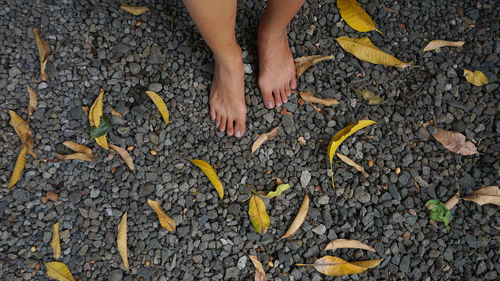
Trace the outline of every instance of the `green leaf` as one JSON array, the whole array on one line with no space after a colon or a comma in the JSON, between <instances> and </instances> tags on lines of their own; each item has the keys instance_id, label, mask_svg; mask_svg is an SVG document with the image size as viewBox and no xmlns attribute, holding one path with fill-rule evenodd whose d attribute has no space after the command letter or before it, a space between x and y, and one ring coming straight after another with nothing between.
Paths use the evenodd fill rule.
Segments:
<instances>
[{"instance_id":1,"label":"green leaf","mask_svg":"<svg viewBox=\"0 0 500 281\"><path fill-rule=\"evenodd\" d=\"M261 195L261 197L269 198L273 198L280 195L283 192L289 189L290 187L290 185L288 184L279 184L275 191L272 191L270 192L266 195Z\"/></svg>"},{"instance_id":2,"label":"green leaf","mask_svg":"<svg viewBox=\"0 0 500 281\"><path fill-rule=\"evenodd\" d=\"M443 222L445 225L448 231L449 231L449 226L448 226L450 219L451 215L451 211L447 209L445 204L436 199L432 199L428 201L427 201L425 205L429 210L429 215L430 219L431 219L438 222Z\"/></svg>"},{"instance_id":3,"label":"green leaf","mask_svg":"<svg viewBox=\"0 0 500 281\"><path fill-rule=\"evenodd\" d=\"M90 135L91 139L94 139L103 136L110 130L111 126L111 121L108 115L103 114L101 117L99 127L92 127L91 125L90 131Z\"/></svg>"}]
</instances>

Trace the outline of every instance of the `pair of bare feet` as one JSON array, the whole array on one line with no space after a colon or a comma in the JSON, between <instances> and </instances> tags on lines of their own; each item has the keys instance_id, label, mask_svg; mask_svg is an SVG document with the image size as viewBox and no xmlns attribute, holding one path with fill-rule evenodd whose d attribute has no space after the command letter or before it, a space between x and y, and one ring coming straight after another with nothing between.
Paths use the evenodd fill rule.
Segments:
<instances>
[{"instance_id":1,"label":"pair of bare feet","mask_svg":"<svg viewBox=\"0 0 500 281\"><path fill-rule=\"evenodd\" d=\"M231 48L233 52L228 52L222 57L215 57L215 66L210 98L210 115L220 130L226 132L228 136L242 137L245 131L245 123L247 110L244 93L244 69L240 47L237 45ZM258 82L265 108L271 109L287 102L292 90L296 88L296 75L294 61L289 47L286 30L275 30L267 28L266 24L261 22L258 33L259 76Z\"/></svg>"}]
</instances>

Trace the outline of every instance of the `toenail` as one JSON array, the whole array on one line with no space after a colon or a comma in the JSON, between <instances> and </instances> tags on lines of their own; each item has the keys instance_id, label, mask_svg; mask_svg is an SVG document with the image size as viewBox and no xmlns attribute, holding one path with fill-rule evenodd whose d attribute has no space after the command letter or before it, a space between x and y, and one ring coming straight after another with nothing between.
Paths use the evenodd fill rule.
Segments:
<instances>
[{"instance_id":1,"label":"toenail","mask_svg":"<svg viewBox=\"0 0 500 281\"><path fill-rule=\"evenodd\" d=\"M282 104L281 103L277 103L277 106L281 106Z\"/></svg>"},{"instance_id":2,"label":"toenail","mask_svg":"<svg viewBox=\"0 0 500 281\"><path fill-rule=\"evenodd\" d=\"M242 135L240 130L237 130L235 134L235 136L239 138L239 137L243 136Z\"/></svg>"},{"instance_id":3,"label":"toenail","mask_svg":"<svg viewBox=\"0 0 500 281\"><path fill-rule=\"evenodd\" d=\"M272 102L268 102L267 105L268 108L272 108L273 107L273 103Z\"/></svg>"}]
</instances>

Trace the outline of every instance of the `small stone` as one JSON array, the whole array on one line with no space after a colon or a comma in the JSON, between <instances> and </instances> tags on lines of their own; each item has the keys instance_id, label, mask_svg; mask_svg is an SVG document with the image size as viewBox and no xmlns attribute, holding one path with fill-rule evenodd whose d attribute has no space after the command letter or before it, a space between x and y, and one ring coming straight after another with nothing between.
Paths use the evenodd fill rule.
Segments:
<instances>
[{"instance_id":1,"label":"small stone","mask_svg":"<svg viewBox=\"0 0 500 281\"><path fill-rule=\"evenodd\" d=\"M292 116L286 115L285 114L282 120L283 126L283 127L287 134L292 134L295 130L295 124L293 119Z\"/></svg>"},{"instance_id":2,"label":"small stone","mask_svg":"<svg viewBox=\"0 0 500 281\"><path fill-rule=\"evenodd\" d=\"M245 74L252 74L253 72L252 68L250 64L244 64L244 70Z\"/></svg>"},{"instance_id":3,"label":"small stone","mask_svg":"<svg viewBox=\"0 0 500 281\"><path fill-rule=\"evenodd\" d=\"M237 279L239 275L239 271L237 267L231 267L227 269L226 270L225 275L225 279L223 280L228 280L232 279L237 280Z\"/></svg>"},{"instance_id":4,"label":"small stone","mask_svg":"<svg viewBox=\"0 0 500 281\"><path fill-rule=\"evenodd\" d=\"M312 229L313 232L319 235L321 235L325 233L326 231L326 226L322 224L321 224L316 227Z\"/></svg>"},{"instance_id":5,"label":"small stone","mask_svg":"<svg viewBox=\"0 0 500 281\"><path fill-rule=\"evenodd\" d=\"M241 256L238 260L237 265L237 267L240 271L241 270L245 268L248 258L246 255Z\"/></svg>"},{"instance_id":6,"label":"small stone","mask_svg":"<svg viewBox=\"0 0 500 281\"><path fill-rule=\"evenodd\" d=\"M311 175L309 171L305 170L303 171L302 171L300 179L301 185L304 188L306 188L309 183L311 179Z\"/></svg>"},{"instance_id":7,"label":"small stone","mask_svg":"<svg viewBox=\"0 0 500 281\"><path fill-rule=\"evenodd\" d=\"M111 271L109 275L109 280L112 281L121 281L123 277L123 273L121 269L116 269L112 271Z\"/></svg>"},{"instance_id":8,"label":"small stone","mask_svg":"<svg viewBox=\"0 0 500 281\"><path fill-rule=\"evenodd\" d=\"M399 265L399 269L402 270L400 271L405 273L409 272L410 258L410 256L409 255L405 255L401 260L401 261Z\"/></svg>"},{"instance_id":9,"label":"small stone","mask_svg":"<svg viewBox=\"0 0 500 281\"><path fill-rule=\"evenodd\" d=\"M139 195L140 197L144 197L149 195L155 191L155 189L154 185L150 184L145 184L140 188Z\"/></svg>"},{"instance_id":10,"label":"small stone","mask_svg":"<svg viewBox=\"0 0 500 281\"><path fill-rule=\"evenodd\" d=\"M402 173L399 177L398 180L400 184L405 185L409 182L409 180L411 177L410 173L406 172Z\"/></svg>"},{"instance_id":11,"label":"small stone","mask_svg":"<svg viewBox=\"0 0 500 281\"><path fill-rule=\"evenodd\" d=\"M161 91L163 87L162 86L160 83L151 83L148 88L149 90L157 93Z\"/></svg>"},{"instance_id":12,"label":"small stone","mask_svg":"<svg viewBox=\"0 0 500 281\"><path fill-rule=\"evenodd\" d=\"M155 64L161 64L165 63L165 58L161 52L161 51L157 45L155 45L151 48L151 52L149 58L149 63L154 65Z\"/></svg>"},{"instance_id":13,"label":"small stone","mask_svg":"<svg viewBox=\"0 0 500 281\"><path fill-rule=\"evenodd\" d=\"M13 67L9 69L9 77L13 77L21 73L20 69L16 67Z\"/></svg>"},{"instance_id":14,"label":"small stone","mask_svg":"<svg viewBox=\"0 0 500 281\"><path fill-rule=\"evenodd\" d=\"M321 196L318 200L318 204L323 205L325 205L329 203L330 197L328 195L325 195Z\"/></svg>"},{"instance_id":15,"label":"small stone","mask_svg":"<svg viewBox=\"0 0 500 281\"><path fill-rule=\"evenodd\" d=\"M129 64L129 68L131 73L135 75L136 74L138 74L141 70L141 68L139 64L135 62L133 62Z\"/></svg>"}]
</instances>

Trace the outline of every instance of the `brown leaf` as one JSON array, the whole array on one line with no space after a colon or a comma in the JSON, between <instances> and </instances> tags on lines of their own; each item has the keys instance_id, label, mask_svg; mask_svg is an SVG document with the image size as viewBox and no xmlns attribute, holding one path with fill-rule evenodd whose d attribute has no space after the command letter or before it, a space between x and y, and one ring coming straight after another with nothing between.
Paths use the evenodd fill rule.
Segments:
<instances>
[{"instance_id":1,"label":"brown leaf","mask_svg":"<svg viewBox=\"0 0 500 281\"><path fill-rule=\"evenodd\" d=\"M337 156L345 163L353 167L358 171L362 173L364 177L369 177L369 175L365 172L364 168L356 163L348 157L338 152L336 152Z\"/></svg>"},{"instance_id":2,"label":"brown leaf","mask_svg":"<svg viewBox=\"0 0 500 281\"><path fill-rule=\"evenodd\" d=\"M89 158L89 156L84 153L74 153L65 155L57 154L56 155L56 159L60 161L67 160L76 160L89 161L93 161L93 158Z\"/></svg>"},{"instance_id":3,"label":"brown leaf","mask_svg":"<svg viewBox=\"0 0 500 281\"><path fill-rule=\"evenodd\" d=\"M267 279L267 278L266 274L262 265L256 256L250 255L248 255L253 264L255 268L255 272L254 281L266 281Z\"/></svg>"},{"instance_id":4,"label":"brown leaf","mask_svg":"<svg viewBox=\"0 0 500 281\"><path fill-rule=\"evenodd\" d=\"M341 276L360 273L370 268L373 268L381 263L382 259L361 261L348 262L337 257L329 256L325 256L313 262L315 264L295 264L298 266L308 266L312 265L318 271L323 274L330 276Z\"/></svg>"},{"instance_id":5,"label":"brown leaf","mask_svg":"<svg viewBox=\"0 0 500 281\"><path fill-rule=\"evenodd\" d=\"M325 60L329 60L334 58L334 55L324 56L318 55L314 55L312 56L305 56L298 58L294 59L295 64L296 68L296 74L297 78L302 75L305 70L311 66L312 66L320 62Z\"/></svg>"},{"instance_id":6,"label":"brown leaf","mask_svg":"<svg viewBox=\"0 0 500 281\"><path fill-rule=\"evenodd\" d=\"M500 206L500 190L498 186L488 186L475 191L470 195L461 199L468 201L472 201L480 205L489 204L493 204L499 206Z\"/></svg>"},{"instance_id":7,"label":"brown leaf","mask_svg":"<svg viewBox=\"0 0 500 281\"><path fill-rule=\"evenodd\" d=\"M128 4L121 4L121 8L126 11L134 15L140 15L150 10L145 6L135 6Z\"/></svg>"},{"instance_id":8,"label":"brown leaf","mask_svg":"<svg viewBox=\"0 0 500 281\"><path fill-rule=\"evenodd\" d=\"M58 195L56 193L52 192L51 193L50 191L46 193L46 197L50 200L54 202L58 200Z\"/></svg>"},{"instance_id":9,"label":"brown leaf","mask_svg":"<svg viewBox=\"0 0 500 281\"><path fill-rule=\"evenodd\" d=\"M287 231L281 238L281 239L290 237L298 231L305 220L306 219L309 208L309 202L310 204L309 196L306 194L301 205L297 214L291 225Z\"/></svg>"},{"instance_id":10,"label":"brown leaf","mask_svg":"<svg viewBox=\"0 0 500 281\"><path fill-rule=\"evenodd\" d=\"M110 147L118 153L125 162L129 169L134 172L134 166L133 161L129 153L124 149L120 147L110 144L109 147Z\"/></svg>"},{"instance_id":11,"label":"brown leaf","mask_svg":"<svg viewBox=\"0 0 500 281\"><path fill-rule=\"evenodd\" d=\"M27 111L28 116L28 120L35 110L37 106L37 97L36 93L31 87L27 85L27 89L29 96L29 103Z\"/></svg>"},{"instance_id":12,"label":"brown leaf","mask_svg":"<svg viewBox=\"0 0 500 281\"><path fill-rule=\"evenodd\" d=\"M444 203L447 209L450 210L459 202L460 198L460 194L458 191L456 194L445 203Z\"/></svg>"},{"instance_id":13,"label":"brown leaf","mask_svg":"<svg viewBox=\"0 0 500 281\"><path fill-rule=\"evenodd\" d=\"M375 252L374 248L362 242L357 240L340 239L336 239L328 243L324 250L333 250L341 248L353 248L369 250L370 251Z\"/></svg>"},{"instance_id":14,"label":"brown leaf","mask_svg":"<svg viewBox=\"0 0 500 281\"><path fill-rule=\"evenodd\" d=\"M279 129L280 128L279 126L274 128L268 132L260 135L257 139L253 144L252 146L251 153L252 154L265 142L274 138L278 135Z\"/></svg>"},{"instance_id":15,"label":"brown leaf","mask_svg":"<svg viewBox=\"0 0 500 281\"><path fill-rule=\"evenodd\" d=\"M304 100L311 103L318 103L327 106L335 105L339 104L337 100L336 99L328 98L322 98L316 97L310 92L301 92L299 93L303 100Z\"/></svg>"},{"instance_id":16,"label":"brown leaf","mask_svg":"<svg viewBox=\"0 0 500 281\"><path fill-rule=\"evenodd\" d=\"M129 266L128 259L127 238L127 213L126 211L123 215L118 227L117 240L117 245L119 253L123 261L124 265L128 270Z\"/></svg>"},{"instance_id":17,"label":"brown leaf","mask_svg":"<svg viewBox=\"0 0 500 281\"><path fill-rule=\"evenodd\" d=\"M447 149L455 153L463 155L470 155L477 154L478 152L474 144L469 141L466 141L466 137L462 134L457 132L449 131L440 128L432 125L429 125L427 129L431 135Z\"/></svg>"},{"instance_id":18,"label":"brown leaf","mask_svg":"<svg viewBox=\"0 0 500 281\"><path fill-rule=\"evenodd\" d=\"M41 78L45 81L47 81L47 76L45 72L46 65L48 60L48 57L51 52L50 46L48 44L45 40L40 37L38 30L38 28L34 28L33 30L35 35L36 42L39 54L40 60L40 74Z\"/></svg>"},{"instance_id":19,"label":"brown leaf","mask_svg":"<svg viewBox=\"0 0 500 281\"><path fill-rule=\"evenodd\" d=\"M443 47L447 46L454 47L461 47L466 42L464 41L456 41L438 40L432 40L420 51L423 52L434 50Z\"/></svg>"},{"instance_id":20,"label":"brown leaf","mask_svg":"<svg viewBox=\"0 0 500 281\"><path fill-rule=\"evenodd\" d=\"M167 215L165 213L162 209L160 203L154 200L148 199L147 200L148 204L156 213L158 217L158 219L163 228L164 228L169 231L175 232L176 228L176 224L174 220Z\"/></svg>"},{"instance_id":21,"label":"brown leaf","mask_svg":"<svg viewBox=\"0 0 500 281\"><path fill-rule=\"evenodd\" d=\"M93 160L94 156L91 149L88 147L82 144L71 141L66 141L62 144L74 151L77 152L85 154L89 159Z\"/></svg>"}]
</instances>

